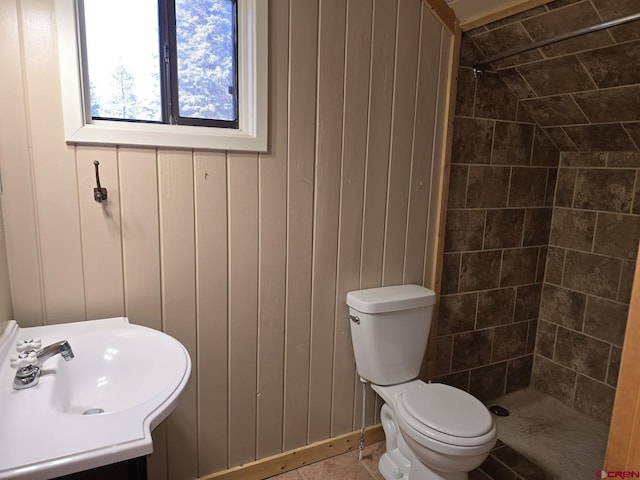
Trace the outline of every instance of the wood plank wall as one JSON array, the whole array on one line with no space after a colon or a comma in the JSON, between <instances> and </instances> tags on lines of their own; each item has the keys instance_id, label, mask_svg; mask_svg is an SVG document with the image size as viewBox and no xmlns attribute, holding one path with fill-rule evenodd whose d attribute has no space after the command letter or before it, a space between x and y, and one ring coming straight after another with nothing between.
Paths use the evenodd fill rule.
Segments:
<instances>
[{"instance_id":1,"label":"wood plank wall","mask_svg":"<svg viewBox=\"0 0 640 480\"><path fill-rule=\"evenodd\" d=\"M0 3L0 89L5 114L0 117L0 165L4 187L3 210L15 318L25 326L125 315L133 322L166 331L188 348L193 362L193 376L175 413L154 432L155 451L150 460L151 479L190 479L357 429L360 423L361 393L353 359L345 294L352 289L402 283L431 285L435 232L430 224L436 216L446 97L442 86L450 60L452 39L421 0L270 0L269 151L261 154L144 148L68 146L63 137L53 2L49 0L5 0ZM99 159L102 183L109 191L109 200L101 205L93 201L93 163ZM369 394L367 423L376 422L375 397Z\"/></svg>"}]
</instances>

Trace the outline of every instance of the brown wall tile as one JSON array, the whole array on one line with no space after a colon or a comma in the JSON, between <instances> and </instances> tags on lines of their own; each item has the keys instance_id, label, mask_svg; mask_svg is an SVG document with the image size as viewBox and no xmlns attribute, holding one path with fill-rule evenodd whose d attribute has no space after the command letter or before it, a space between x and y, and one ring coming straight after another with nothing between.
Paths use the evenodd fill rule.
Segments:
<instances>
[{"instance_id":1,"label":"brown wall tile","mask_svg":"<svg viewBox=\"0 0 640 480\"><path fill-rule=\"evenodd\" d=\"M547 180L547 169L536 167L514 167L512 170L511 181L511 185L509 193L509 207L533 207L545 205L545 196Z\"/></svg>"},{"instance_id":2,"label":"brown wall tile","mask_svg":"<svg viewBox=\"0 0 640 480\"><path fill-rule=\"evenodd\" d=\"M640 123L624 123L623 126L625 130L634 143L635 147L640 150Z\"/></svg>"},{"instance_id":3,"label":"brown wall tile","mask_svg":"<svg viewBox=\"0 0 640 480\"><path fill-rule=\"evenodd\" d=\"M525 211L522 209L489 209L487 212L484 242L484 249L516 247L522 245Z\"/></svg>"},{"instance_id":4,"label":"brown wall tile","mask_svg":"<svg viewBox=\"0 0 640 480\"><path fill-rule=\"evenodd\" d=\"M548 127L543 129L545 132L560 151L574 151L578 150L577 147L571 139L562 128L558 127Z\"/></svg>"},{"instance_id":5,"label":"brown wall tile","mask_svg":"<svg viewBox=\"0 0 640 480\"><path fill-rule=\"evenodd\" d=\"M580 60L596 83L600 88L606 88L640 83L640 71L637 67L640 63L640 42L633 42L625 44L617 45L605 48L585 52L578 55Z\"/></svg>"},{"instance_id":6,"label":"brown wall tile","mask_svg":"<svg viewBox=\"0 0 640 480\"><path fill-rule=\"evenodd\" d=\"M553 12L523 21L522 23L534 41L550 38L557 35L593 25L600 22L600 17L589 2L581 2ZM613 42L607 33L603 31L568 40L544 47L543 52L548 56L564 55L569 53L609 45Z\"/></svg>"},{"instance_id":7,"label":"brown wall tile","mask_svg":"<svg viewBox=\"0 0 640 480\"><path fill-rule=\"evenodd\" d=\"M491 163L497 165L529 165L531 160L532 144L533 140L534 126L529 124L505 122L496 122Z\"/></svg>"},{"instance_id":8,"label":"brown wall tile","mask_svg":"<svg viewBox=\"0 0 640 480\"><path fill-rule=\"evenodd\" d=\"M544 281L546 265L546 259L548 251L548 246L544 246L539 248L537 267L536 276L536 282L540 283Z\"/></svg>"},{"instance_id":9,"label":"brown wall tile","mask_svg":"<svg viewBox=\"0 0 640 480\"><path fill-rule=\"evenodd\" d=\"M494 333L494 341L492 353L492 362L497 362L521 356L526 353L527 339L529 322L518 322L513 324L496 327Z\"/></svg>"},{"instance_id":10,"label":"brown wall tile","mask_svg":"<svg viewBox=\"0 0 640 480\"><path fill-rule=\"evenodd\" d=\"M631 298L631 294L633 283L633 279L635 268L635 262L627 262L623 262L618 295L617 300L624 303L630 303Z\"/></svg>"},{"instance_id":11,"label":"brown wall tile","mask_svg":"<svg viewBox=\"0 0 640 480\"><path fill-rule=\"evenodd\" d=\"M465 208L468 170L469 167L465 165L459 165L453 164L451 167L449 183L448 202L447 207L450 209L461 208Z\"/></svg>"},{"instance_id":12,"label":"brown wall tile","mask_svg":"<svg viewBox=\"0 0 640 480\"><path fill-rule=\"evenodd\" d=\"M460 58L459 65L464 66L472 67L483 57L483 53L478 49L468 32L463 32L461 43L460 54Z\"/></svg>"},{"instance_id":13,"label":"brown wall tile","mask_svg":"<svg viewBox=\"0 0 640 480\"><path fill-rule=\"evenodd\" d=\"M535 352L548 358L551 359L553 358L558 327L557 325L539 319L538 325L535 349Z\"/></svg>"},{"instance_id":14,"label":"brown wall tile","mask_svg":"<svg viewBox=\"0 0 640 480\"><path fill-rule=\"evenodd\" d=\"M462 261L460 275L460 283L459 288L460 292L464 292L497 288L499 285L499 281L501 254L500 250L465 253L462 256Z\"/></svg>"},{"instance_id":15,"label":"brown wall tile","mask_svg":"<svg viewBox=\"0 0 640 480\"><path fill-rule=\"evenodd\" d=\"M474 103L475 99L476 81L471 68L460 67L458 71L458 78L456 98L456 115L467 116L473 116Z\"/></svg>"},{"instance_id":16,"label":"brown wall tile","mask_svg":"<svg viewBox=\"0 0 640 480\"><path fill-rule=\"evenodd\" d=\"M470 370L460 372L441 376L434 377L434 381L438 383L443 383L465 391L469 391L469 384Z\"/></svg>"},{"instance_id":17,"label":"brown wall tile","mask_svg":"<svg viewBox=\"0 0 640 480\"><path fill-rule=\"evenodd\" d=\"M614 387L617 387L622 350L623 349L613 346L611 352L608 371L607 376L607 384L608 384Z\"/></svg>"},{"instance_id":18,"label":"brown wall tile","mask_svg":"<svg viewBox=\"0 0 640 480\"><path fill-rule=\"evenodd\" d=\"M560 155L560 167L605 167L608 154L605 152L562 152Z\"/></svg>"},{"instance_id":19,"label":"brown wall tile","mask_svg":"<svg viewBox=\"0 0 640 480\"><path fill-rule=\"evenodd\" d=\"M535 131L531 165L536 166L543 166L558 167L560 152L547 135L540 127L536 126Z\"/></svg>"},{"instance_id":20,"label":"brown wall tile","mask_svg":"<svg viewBox=\"0 0 640 480\"><path fill-rule=\"evenodd\" d=\"M527 110L536 122L541 126L571 125L587 123L587 119L581 111L570 95L558 95L558 96L530 99L521 101L521 103Z\"/></svg>"},{"instance_id":21,"label":"brown wall tile","mask_svg":"<svg viewBox=\"0 0 640 480\"><path fill-rule=\"evenodd\" d=\"M640 167L640 152L608 152L607 155L607 166L612 167L635 168Z\"/></svg>"},{"instance_id":22,"label":"brown wall tile","mask_svg":"<svg viewBox=\"0 0 640 480\"><path fill-rule=\"evenodd\" d=\"M515 23L484 33L474 35L473 40L486 56L490 56L505 51L506 48L513 48L532 43L531 38L523 26L519 23ZM524 54L514 56L496 63L502 68L524 62L536 60L542 58L541 54L536 51L531 51Z\"/></svg>"},{"instance_id":23,"label":"brown wall tile","mask_svg":"<svg viewBox=\"0 0 640 480\"><path fill-rule=\"evenodd\" d=\"M621 125L617 124L601 124L578 126L567 126L563 127L564 132L568 135L579 151L621 151L636 150L636 146L631 140L629 136Z\"/></svg>"},{"instance_id":24,"label":"brown wall tile","mask_svg":"<svg viewBox=\"0 0 640 480\"><path fill-rule=\"evenodd\" d=\"M449 373L451 368L451 363L453 340L453 336L446 336L442 337L437 337L436 342L435 375L444 375Z\"/></svg>"},{"instance_id":25,"label":"brown wall tile","mask_svg":"<svg viewBox=\"0 0 640 480\"><path fill-rule=\"evenodd\" d=\"M579 169L577 173L574 207L592 210L600 210L625 213L630 211L632 202L635 177L635 170L611 169Z\"/></svg>"},{"instance_id":26,"label":"brown wall tile","mask_svg":"<svg viewBox=\"0 0 640 480\"><path fill-rule=\"evenodd\" d=\"M603 20L609 20L618 18L638 12L637 0L593 0L593 3ZM613 36L618 42L639 38L640 32L637 28L638 24L635 22L628 25L624 25L610 30ZM625 27L637 27L629 33ZM623 28L622 32L618 33L621 27Z\"/></svg>"},{"instance_id":27,"label":"brown wall tile","mask_svg":"<svg viewBox=\"0 0 640 480\"><path fill-rule=\"evenodd\" d=\"M459 279L461 259L461 253L454 253L452 254L444 254L443 257L442 278L441 283L441 293L446 294L457 293L459 286Z\"/></svg>"},{"instance_id":28,"label":"brown wall tile","mask_svg":"<svg viewBox=\"0 0 640 480\"><path fill-rule=\"evenodd\" d=\"M524 222L524 233L522 245L524 246L547 245L549 242L552 214L553 210L550 208L534 208L526 210Z\"/></svg>"},{"instance_id":29,"label":"brown wall tile","mask_svg":"<svg viewBox=\"0 0 640 480\"><path fill-rule=\"evenodd\" d=\"M615 394L615 389L602 383L598 382L586 377L579 375L577 380L575 393L574 408L579 411L594 419L607 424L610 422Z\"/></svg>"},{"instance_id":30,"label":"brown wall tile","mask_svg":"<svg viewBox=\"0 0 640 480\"><path fill-rule=\"evenodd\" d=\"M478 297L478 303L476 323L476 329L478 329L507 324L513 322L514 314L515 293L515 288L506 288L504 289L492 290L479 292Z\"/></svg>"},{"instance_id":31,"label":"brown wall tile","mask_svg":"<svg viewBox=\"0 0 640 480\"><path fill-rule=\"evenodd\" d=\"M475 119L456 116L454 122L453 136L454 136L452 151L452 163L483 164L490 164L491 150L493 135L494 122L490 120Z\"/></svg>"},{"instance_id":32,"label":"brown wall tile","mask_svg":"<svg viewBox=\"0 0 640 480\"><path fill-rule=\"evenodd\" d=\"M572 370L602 381L606 379L608 357L610 348L609 344L595 339L578 332L559 327L557 337L554 355L555 361Z\"/></svg>"},{"instance_id":33,"label":"brown wall tile","mask_svg":"<svg viewBox=\"0 0 640 480\"><path fill-rule=\"evenodd\" d=\"M637 254L640 237L640 216L634 215L611 214L599 212L598 217L597 228L595 233L594 252L631 260L635 260Z\"/></svg>"},{"instance_id":34,"label":"brown wall tile","mask_svg":"<svg viewBox=\"0 0 640 480\"><path fill-rule=\"evenodd\" d=\"M544 284L541 300L540 318L553 323L577 330L581 330L583 321L586 304L586 295L548 284Z\"/></svg>"},{"instance_id":35,"label":"brown wall tile","mask_svg":"<svg viewBox=\"0 0 640 480\"><path fill-rule=\"evenodd\" d=\"M512 121L516 119L517 99L498 74L491 72L485 72L480 81L477 82L475 102L474 116L480 118L486 118Z\"/></svg>"},{"instance_id":36,"label":"brown wall tile","mask_svg":"<svg viewBox=\"0 0 640 480\"><path fill-rule=\"evenodd\" d=\"M500 71L500 76L508 86L518 99L532 98L536 97L536 95L528 84L515 68L509 68Z\"/></svg>"},{"instance_id":37,"label":"brown wall tile","mask_svg":"<svg viewBox=\"0 0 640 480\"><path fill-rule=\"evenodd\" d=\"M549 246L546 261L546 269L545 282L561 285L562 281L565 255L566 250L565 249Z\"/></svg>"},{"instance_id":38,"label":"brown wall tile","mask_svg":"<svg viewBox=\"0 0 640 480\"><path fill-rule=\"evenodd\" d=\"M587 251L591 251L594 235L597 215L596 212L562 208L555 208L552 221L550 237L549 243L554 246L572 248Z\"/></svg>"},{"instance_id":39,"label":"brown wall tile","mask_svg":"<svg viewBox=\"0 0 640 480\"><path fill-rule=\"evenodd\" d=\"M493 335L493 329L489 329L459 334L454 336L452 364L453 371L464 370L486 365L490 363L491 355L491 347Z\"/></svg>"},{"instance_id":40,"label":"brown wall tile","mask_svg":"<svg viewBox=\"0 0 640 480\"><path fill-rule=\"evenodd\" d=\"M531 248L510 249L504 251L503 256L500 284L501 287L509 286L513 286L531 284L536 282L536 271L538 259L538 247L529 247Z\"/></svg>"},{"instance_id":41,"label":"brown wall tile","mask_svg":"<svg viewBox=\"0 0 640 480\"><path fill-rule=\"evenodd\" d=\"M514 316L513 321L519 321L533 319L538 319L542 289L542 284L535 284L533 285L522 286L517 288Z\"/></svg>"},{"instance_id":42,"label":"brown wall tile","mask_svg":"<svg viewBox=\"0 0 640 480\"><path fill-rule=\"evenodd\" d=\"M539 321L537 319L529 321L529 329L527 339L526 354L533 354L535 349L535 343L537 334L538 324Z\"/></svg>"},{"instance_id":43,"label":"brown wall tile","mask_svg":"<svg viewBox=\"0 0 640 480\"><path fill-rule=\"evenodd\" d=\"M595 337L622 347L627 321L627 317L629 308L628 305L596 297L588 297L584 327L584 332Z\"/></svg>"},{"instance_id":44,"label":"brown wall tile","mask_svg":"<svg viewBox=\"0 0 640 480\"><path fill-rule=\"evenodd\" d=\"M440 299L440 306L438 328L438 335L446 335L474 330L477 299L478 293L469 293L471 294L442 295Z\"/></svg>"},{"instance_id":45,"label":"brown wall tile","mask_svg":"<svg viewBox=\"0 0 640 480\"><path fill-rule=\"evenodd\" d=\"M470 386L469 393L481 400L487 400L497 398L505 393L505 385L507 373L507 362L501 362L501 363L487 366L471 370L470 377Z\"/></svg>"},{"instance_id":46,"label":"brown wall tile","mask_svg":"<svg viewBox=\"0 0 640 480\"><path fill-rule=\"evenodd\" d=\"M591 123L622 122L640 120L640 85L635 85L603 90L573 94L574 98Z\"/></svg>"},{"instance_id":47,"label":"brown wall tile","mask_svg":"<svg viewBox=\"0 0 640 480\"><path fill-rule=\"evenodd\" d=\"M614 258L568 250L566 254L563 285L569 288L590 294L612 299L617 298L618 287L622 263L622 261Z\"/></svg>"},{"instance_id":48,"label":"brown wall tile","mask_svg":"<svg viewBox=\"0 0 640 480\"><path fill-rule=\"evenodd\" d=\"M508 167L470 166L467 195L467 208L489 208L506 207L509 188L509 183L510 169Z\"/></svg>"},{"instance_id":49,"label":"brown wall tile","mask_svg":"<svg viewBox=\"0 0 640 480\"><path fill-rule=\"evenodd\" d=\"M556 184L555 197L554 206L569 207L573 206L573 201L576 179L577 173L577 169L571 168L558 168L558 176Z\"/></svg>"},{"instance_id":50,"label":"brown wall tile","mask_svg":"<svg viewBox=\"0 0 640 480\"><path fill-rule=\"evenodd\" d=\"M445 242L444 246L445 252L449 252L478 250L482 249L484 232L485 214L485 210L448 210L445 232Z\"/></svg>"},{"instance_id":51,"label":"brown wall tile","mask_svg":"<svg viewBox=\"0 0 640 480\"><path fill-rule=\"evenodd\" d=\"M533 363L533 355L529 355L511 360L508 363L507 372L506 393L508 393L525 388L529 385L531 378Z\"/></svg>"},{"instance_id":52,"label":"brown wall tile","mask_svg":"<svg viewBox=\"0 0 640 480\"><path fill-rule=\"evenodd\" d=\"M524 65L518 66L517 69L522 76L533 89L538 96L548 96L595 89L596 86L584 68L576 57L572 55L553 59L541 61Z\"/></svg>"},{"instance_id":53,"label":"brown wall tile","mask_svg":"<svg viewBox=\"0 0 640 480\"><path fill-rule=\"evenodd\" d=\"M571 406L573 399L576 373L539 355L535 355L532 379L532 386L538 390L551 396Z\"/></svg>"}]
</instances>

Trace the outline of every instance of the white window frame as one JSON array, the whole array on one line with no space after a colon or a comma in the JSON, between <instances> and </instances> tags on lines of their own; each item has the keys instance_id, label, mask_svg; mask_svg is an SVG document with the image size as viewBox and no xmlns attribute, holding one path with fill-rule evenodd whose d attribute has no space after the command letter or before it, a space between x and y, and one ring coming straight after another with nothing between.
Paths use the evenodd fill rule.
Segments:
<instances>
[{"instance_id":1,"label":"white window frame","mask_svg":"<svg viewBox=\"0 0 640 480\"><path fill-rule=\"evenodd\" d=\"M80 48L77 0L55 0L61 87L65 138L68 144L100 144L130 146L141 146L248 151L267 151L268 69L268 2L263 0L238 0L238 103L239 129L98 120L92 120L88 90L83 84L82 58Z\"/></svg>"}]
</instances>

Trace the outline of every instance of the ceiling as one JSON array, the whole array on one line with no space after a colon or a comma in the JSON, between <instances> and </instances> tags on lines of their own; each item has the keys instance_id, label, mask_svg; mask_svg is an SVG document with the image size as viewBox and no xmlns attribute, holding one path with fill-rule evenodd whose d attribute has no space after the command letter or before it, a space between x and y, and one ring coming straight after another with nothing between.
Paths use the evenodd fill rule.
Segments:
<instances>
[{"instance_id":1,"label":"ceiling","mask_svg":"<svg viewBox=\"0 0 640 480\"><path fill-rule=\"evenodd\" d=\"M460 22L461 28L466 31L481 25L501 19L544 4L551 0L446 0L446 2L454 11Z\"/></svg>"}]
</instances>

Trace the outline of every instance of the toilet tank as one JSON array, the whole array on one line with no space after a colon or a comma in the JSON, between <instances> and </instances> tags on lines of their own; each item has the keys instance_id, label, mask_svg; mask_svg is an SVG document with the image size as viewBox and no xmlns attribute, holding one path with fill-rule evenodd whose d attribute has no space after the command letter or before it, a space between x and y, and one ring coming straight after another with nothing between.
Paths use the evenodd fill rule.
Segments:
<instances>
[{"instance_id":1,"label":"toilet tank","mask_svg":"<svg viewBox=\"0 0 640 480\"><path fill-rule=\"evenodd\" d=\"M352 339L358 374L365 379L377 385L390 385L402 383L418 377L426 349L436 296L433 291L418 285L404 285L383 287L347 292L346 302L349 308Z\"/></svg>"}]
</instances>

